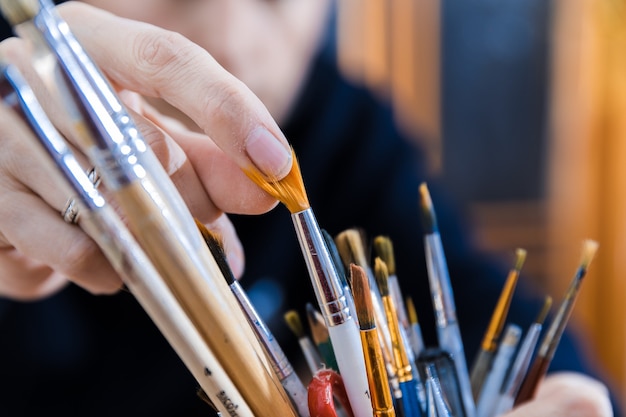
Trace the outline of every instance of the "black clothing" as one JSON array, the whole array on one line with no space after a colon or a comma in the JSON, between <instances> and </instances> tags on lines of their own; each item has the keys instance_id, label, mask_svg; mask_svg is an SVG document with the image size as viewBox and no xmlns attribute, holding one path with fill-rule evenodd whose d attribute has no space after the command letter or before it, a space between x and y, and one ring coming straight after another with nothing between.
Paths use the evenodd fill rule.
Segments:
<instances>
[{"instance_id":1,"label":"black clothing","mask_svg":"<svg viewBox=\"0 0 626 417\"><path fill-rule=\"evenodd\" d=\"M212 414L207 406L196 397L196 383L130 294L125 292L112 296L94 297L73 285L54 296L38 302L22 303L0 298L0 417L47 415L82 416L204 416ZM418 186L424 178L421 156L395 128L390 110L365 90L351 85L340 77L331 53L325 51L318 56L309 81L284 131L296 150L312 207L321 226L334 235L353 225L364 228L370 238L383 233L391 237L396 251L397 269L403 291L415 299L427 344L436 344L418 209ZM280 207L263 216L232 216L246 252L246 269L243 284L255 294L261 282L288 295L282 304L276 299L278 314L268 317L269 324L289 356L296 362L300 355L297 343L282 321L282 312L296 307L304 317L304 304L315 300L288 211ZM438 189L433 179L429 185L437 213L456 298L458 318L464 338L468 364L472 361L509 267L472 250L453 204ZM521 283L512 305L509 320L526 329L540 309L541 300L531 296ZM551 369L568 369L590 373L590 368L569 334L561 342Z\"/></svg>"}]
</instances>

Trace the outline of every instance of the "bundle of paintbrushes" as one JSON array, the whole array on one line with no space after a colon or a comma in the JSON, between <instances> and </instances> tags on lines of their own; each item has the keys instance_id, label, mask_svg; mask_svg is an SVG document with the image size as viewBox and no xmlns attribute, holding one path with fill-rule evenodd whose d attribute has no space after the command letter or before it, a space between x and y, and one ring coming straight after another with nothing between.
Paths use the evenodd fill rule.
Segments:
<instances>
[{"instance_id":1,"label":"bundle of paintbrushes","mask_svg":"<svg viewBox=\"0 0 626 417\"><path fill-rule=\"evenodd\" d=\"M520 249L471 372L466 365L450 281L432 202L425 184L420 188L421 204L426 227L425 240L427 266L439 341L438 347L425 349L412 300L403 296L396 273L392 245L384 236L373 240L378 257L369 264L363 232L349 229L334 239L321 230L310 207L296 158L290 174L276 182L253 170L246 172L259 186L282 202L290 212L317 300L317 307L307 305L307 318L314 338L310 340L298 315L290 311L285 317L297 336L314 378L304 385L225 263L220 239L194 220L185 204L113 90L48 0L0 0L1 11L13 26L16 34L32 43L33 66L47 91L66 111L64 126L72 127L65 133L99 173L105 193L101 192L81 166L65 138L51 122L32 89L13 64L4 63L0 79L3 102L21 116L60 173L59 180L71 188L80 211L80 227L92 237L197 380L206 398L222 415L255 416L331 416L341 414L358 416L496 416L533 397L538 382L545 374L571 312L578 290L597 245L586 241L583 258L572 283L531 365L531 359L550 300L517 349L523 331L510 323L501 337L509 304L525 255ZM110 206L113 199L125 221Z\"/></svg>"},{"instance_id":2,"label":"bundle of paintbrushes","mask_svg":"<svg viewBox=\"0 0 626 417\"><path fill-rule=\"evenodd\" d=\"M351 319L359 330L363 357L343 357L344 361L363 361L368 382L371 411L365 415L404 416L463 416L494 417L504 414L516 405L532 399L539 383L545 375L568 320L583 279L597 248L597 243L590 240L584 242L582 258L569 288L540 346L536 348L544 322L553 301L547 296L543 307L522 338L523 330L515 323L506 324L507 315L527 252L521 248L516 251L515 262L508 275L472 367L466 366L462 341L457 322L453 296L433 206L425 183L420 188L422 213L426 224L425 243L429 281L435 313L439 344L435 347L425 347L412 298L403 296L396 273L392 242L387 237L379 236L372 241L376 254L372 268L367 259L367 242L362 230L348 229L331 239L325 230L321 232L343 293L334 300L342 300L354 314ZM289 311L284 318L298 338L312 375L327 368L342 373L340 363L342 351L335 352L327 327L333 324L322 320L323 316L309 304L306 309L311 331L312 339L305 333L297 312ZM349 393L353 373L344 382Z\"/></svg>"}]
</instances>

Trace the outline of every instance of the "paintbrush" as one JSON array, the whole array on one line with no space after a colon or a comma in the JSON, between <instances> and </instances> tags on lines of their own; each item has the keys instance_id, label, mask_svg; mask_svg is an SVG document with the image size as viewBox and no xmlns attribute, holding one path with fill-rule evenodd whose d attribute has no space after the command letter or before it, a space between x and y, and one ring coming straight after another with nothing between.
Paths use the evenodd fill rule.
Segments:
<instances>
[{"instance_id":1,"label":"paintbrush","mask_svg":"<svg viewBox=\"0 0 626 417\"><path fill-rule=\"evenodd\" d=\"M298 412L300 417L309 417L309 411L307 399L307 390L295 372L290 362L272 333L254 307L244 290L235 278L227 261L223 243L221 237L207 228L204 224L196 220L197 226L206 242L230 288L246 317L270 362L274 371Z\"/></svg>"},{"instance_id":2,"label":"paintbrush","mask_svg":"<svg viewBox=\"0 0 626 417\"><path fill-rule=\"evenodd\" d=\"M329 333L322 315L311 303L306 303L306 311L312 338L317 348L320 353L327 368L333 369L338 372L338 368Z\"/></svg>"},{"instance_id":3,"label":"paintbrush","mask_svg":"<svg viewBox=\"0 0 626 417\"><path fill-rule=\"evenodd\" d=\"M476 413L478 417L493 417L492 411L499 398L499 394L512 359L518 345L522 332L520 326L513 324L508 324L501 343L499 345L490 370L486 376L481 393L477 402Z\"/></svg>"},{"instance_id":4,"label":"paintbrush","mask_svg":"<svg viewBox=\"0 0 626 417\"><path fill-rule=\"evenodd\" d=\"M167 175L155 159L141 159L143 154L137 151L139 133L123 107L114 111L103 97L113 90L84 51L65 23L57 14L52 3L46 0L39 0L37 11L24 7L25 15L30 18L55 55L69 83L77 105L88 120L77 119L73 125L88 132L77 136L89 137L88 146L82 149L99 172L106 187L112 194L128 222L128 228L171 290L206 342L216 355L229 374L255 414L277 413L287 415L295 414L280 383L272 372L260 346L226 285L214 260L203 241L184 203L174 207L170 202L169 189L182 201ZM156 183L148 173L150 169L162 171L163 183ZM6 0L0 6L5 10ZM188 229L191 221L194 230ZM10 22L15 25L23 22Z\"/></svg>"},{"instance_id":5,"label":"paintbrush","mask_svg":"<svg viewBox=\"0 0 626 417\"><path fill-rule=\"evenodd\" d=\"M451 354L456 368L464 407L468 417L475 417L475 404L473 399L469 375L464 352L463 343L456 315L456 308L447 265L439 231L437 220L432 201L426 184L422 183L419 188L420 204L425 231L424 240L429 281L435 312L437 333L440 347Z\"/></svg>"},{"instance_id":6,"label":"paintbrush","mask_svg":"<svg viewBox=\"0 0 626 417\"><path fill-rule=\"evenodd\" d=\"M584 241L581 260L572 280L554 318L543 339L536 356L529 371L525 377L515 400L515 406L530 400L534 397L539 383L545 375L567 324L572 311L582 283L583 279L586 275L589 266L594 257L598 247L598 242L589 239Z\"/></svg>"},{"instance_id":7,"label":"paintbrush","mask_svg":"<svg viewBox=\"0 0 626 417\"><path fill-rule=\"evenodd\" d=\"M93 182L84 172L63 138L49 120L30 89L14 66L3 67L3 79L1 91L7 93L2 99L24 118L74 192L80 204L81 217L79 225L97 244L126 285L198 382L203 392L216 409L225 414L236 407L238 415L253 417L252 412L220 363L201 337L150 261L115 212L98 191ZM7 81L16 94L8 93Z\"/></svg>"},{"instance_id":8,"label":"paintbrush","mask_svg":"<svg viewBox=\"0 0 626 417\"><path fill-rule=\"evenodd\" d=\"M320 310L326 322L334 349L339 369L342 375L351 375L344 382L353 412L357 417L371 416L372 412L364 359L362 355L354 355L355 351L361 351L359 331L353 320L351 311L345 297L342 284L307 197L297 159L294 154L292 169L283 179L269 178L260 173L256 167L252 166L245 170L249 177L264 190L284 204L290 212Z\"/></svg>"},{"instance_id":9,"label":"paintbrush","mask_svg":"<svg viewBox=\"0 0 626 417\"><path fill-rule=\"evenodd\" d=\"M295 310L289 310L284 315L285 322L296 337L298 341L308 367L312 375L315 375L318 371L324 367L322 358L319 352L316 348L311 339L305 332L299 313Z\"/></svg>"},{"instance_id":10,"label":"paintbrush","mask_svg":"<svg viewBox=\"0 0 626 417\"><path fill-rule=\"evenodd\" d=\"M384 310L389 328L392 344L392 359L402 396L401 400L403 405L402 408L406 417L417 417L421 415L421 406L418 399L418 382L414 377L413 372L413 368L408 356L405 342L404 342L397 316L395 304L389 292L388 281L388 273L386 265L378 256L375 260L374 269L375 278L381 295Z\"/></svg>"},{"instance_id":11,"label":"paintbrush","mask_svg":"<svg viewBox=\"0 0 626 417\"><path fill-rule=\"evenodd\" d=\"M359 321L362 349L365 360L374 416L394 417L396 415L391 394L389 381L375 322L369 280L364 269L352 263L350 271L352 286L356 309Z\"/></svg>"},{"instance_id":12,"label":"paintbrush","mask_svg":"<svg viewBox=\"0 0 626 417\"><path fill-rule=\"evenodd\" d=\"M472 367L470 378L473 396L477 402L480 395L484 381L490 370L496 352L498 341L504 325L510 306L513 295L527 252L523 249L517 249L514 267L510 271L497 303L482 341L481 347L478 352Z\"/></svg>"},{"instance_id":13,"label":"paintbrush","mask_svg":"<svg viewBox=\"0 0 626 417\"><path fill-rule=\"evenodd\" d=\"M495 416L499 416L511 410L513 407L515 399L529 366L542 329L543 323L549 312L552 302L552 298L547 296L541 311L536 319L530 326L521 344L498 398L497 402L491 415Z\"/></svg>"}]
</instances>

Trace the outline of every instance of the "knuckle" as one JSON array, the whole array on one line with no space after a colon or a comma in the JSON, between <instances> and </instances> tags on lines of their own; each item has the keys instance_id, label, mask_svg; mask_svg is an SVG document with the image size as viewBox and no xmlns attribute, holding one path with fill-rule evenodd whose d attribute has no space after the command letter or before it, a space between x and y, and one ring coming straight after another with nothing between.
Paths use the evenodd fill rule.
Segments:
<instances>
[{"instance_id":1,"label":"knuckle","mask_svg":"<svg viewBox=\"0 0 626 417\"><path fill-rule=\"evenodd\" d=\"M204 98L202 103L200 103L202 114L208 114L212 115L212 120L217 123L225 123L241 116L244 110L249 107L249 103L246 103L246 97L238 79L227 78L221 78L208 86L206 91L200 96Z\"/></svg>"},{"instance_id":2,"label":"knuckle","mask_svg":"<svg viewBox=\"0 0 626 417\"><path fill-rule=\"evenodd\" d=\"M139 67L148 74L155 78L167 79L175 75L179 68L190 61L192 54L193 44L178 33L160 30L147 31L137 36L134 45L134 53L137 58Z\"/></svg>"}]
</instances>

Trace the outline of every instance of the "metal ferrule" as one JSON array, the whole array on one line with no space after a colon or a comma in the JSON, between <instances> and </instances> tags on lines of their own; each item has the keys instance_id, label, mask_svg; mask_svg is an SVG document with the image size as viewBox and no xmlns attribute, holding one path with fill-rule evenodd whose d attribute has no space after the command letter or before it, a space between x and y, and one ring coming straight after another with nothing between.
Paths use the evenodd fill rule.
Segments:
<instances>
[{"instance_id":1,"label":"metal ferrule","mask_svg":"<svg viewBox=\"0 0 626 417\"><path fill-rule=\"evenodd\" d=\"M271 332L262 319L237 281L235 281L230 287L237 301L241 307L249 322L253 327L255 335L263 347L270 361L272 368L281 381L294 372L293 369L286 356Z\"/></svg>"},{"instance_id":2,"label":"metal ferrule","mask_svg":"<svg viewBox=\"0 0 626 417\"><path fill-rule=\"evenodd\" d=\"M291 215L294 223L296 232L304 257L321 312L325 319L327 326L335 326L351 320L351 314L336 270L328 249L325 244L319 227L311 208Z\"/></svg>"},{"instance_id":3,"label":"metal ferrule","mask_svg":"<svg viewBox=\"0 0 626 417\"><path fill-rule=\"evenodd\" d=\"M64 97L65 101L74 100L83 113L82 119L73 121L82 128L92 132L91 137L93 144L90 149L86 150L88 155L100 172L107 187L113 190L118 189L145 175L145 171L138 164L137 153L125 138L124 133L103 97L103 92L108 90L102 86L107 85L105 78L101 76L101 82L95 82L85 70L85 63L89 63L94 69L95 66L70 31L67 23L58 16L52 3L47 0L40 0L41 8L33 22L56 57L68 83L72 88L72 97Z\"/></svg>"},{"instance_id":4,"label":"metal ferrule","mask_svg":"<svg viewBox=\"0 0 626 417\"><path fill-rule=\"evenodd\" d=\"M47 116L30 87L15 66L9 65L2 70L3 79L12 87L12 93L5 92L3 87L3 100L17 110L25 119L35 134L37 138L51 157L83 204L90 210L101 208L106 204L104 198L97 190L72 153L66 143Z\"/></svg>"},{"instance_id":5,"label":"metal ferrule","mask_svg":"<svg viewBox=\"0 0 626 417\"><path fill-rule=\"evenodd\" d=\"M171 219L189 240L190 250L196 250L204 247L204 243L196 229L195 223L185 203L156 157L146 143L129 113L106 78L71 32L66 22L57 14L53 4L48 0L39 0L41 8L33 23L57 58L65 76L64 82L71 85L72 94L66 94L66 101L77 102L82 113L80 121L84 128L95 133L90 136L95 143L92 150L84 150L101 173L108 188L118 189L137 178L159 185L159 198L174 215Z\"/></svg>"}]
</instances>

